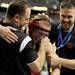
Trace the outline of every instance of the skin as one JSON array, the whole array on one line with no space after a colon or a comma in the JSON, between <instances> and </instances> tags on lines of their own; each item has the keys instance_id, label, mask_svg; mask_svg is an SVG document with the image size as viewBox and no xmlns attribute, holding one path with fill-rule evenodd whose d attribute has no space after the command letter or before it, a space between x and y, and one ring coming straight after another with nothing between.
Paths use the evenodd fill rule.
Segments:
<instances>
[{"instance_id":1,"label":"skin","mask_svg":"<svg viewBox=\"0 0 75 75\"><path fill-rule=\"evenodd\" d=\"M11 43L12 42L15 43L18 40L18 37L12 31L16 31L16 29L9 26L10 27L0 26L0 37L2 37L4 40L6 40L8 43ZM11 31L11 30L13 30Z\"/></svg>"},{"instance_id":2,"label":"skin","mask_svg":"<svg viewBox=\"0 0 75 75\"><path fill-rule=\"evenodd\" d=\"M60 12L60 21L65 31L69 30L69 29L74 23L74 9L73 8L71 9L66 8L62 9L61 7Z\"/></svg>"},{"instance_id":3,"label":"skin","mask_svg":"<svg viewBox=\"0 0 75 75\"><path fill-rule=\"evenodd\" d=\"M25 13L20 22L21 25L28 24L29 23L30 13L31 15L31 10L32 9L28 8L26 10L27 13Z\"/></svg>"},{"instance_id":4,"label":"skin","mask_svg":"<svg viewBox=\"0 0 75 75\"><path fill-rule=\"evenodd\" d=\"M52 75L59 75L60 74L60 70L61 66L60 68L59 65L61 65L67 68L74 69L75 71L75 59L67 59L59 57L56 53L56 51L54 48L52 52L52 50L50 50L50 54L47 55L50 62L52 66L57 66L58 65L58 67L54 69L54 72L53 70ZM63 8L65 9L60 8L60 23L62 24L62 28L63 27L65 32L68 31L69 31L70 27L74 24L75 16L74 17L75 12L73 8L67 9L69 8ZM56 46L53 47L56 48ZM52 48L51 47L51 49L52 49ZM54 50L55 50L55 51L54 52Z\"/></svg>"},{"instance_id":5,"label":"skin","mask_svg":"<svg viewBox=\"0 0 75 75\"><path fill-rule=\"evenodd\" d=\"M18 37L12 31L16 31L16 29L9 26L8 27L0 26L0 35L3 39L5 39L8 43L12 43L12 42L15 43L16 41L18 41ZM29 23L29 18L30 18L31 9L29 8L26 9L26 12L28 11L28 13L25 14L24 17L21 19L21 25L28 24ZM22 29L23 32L25 29ZM18 21L18 25L20 21ZM4 22L5 22L5 19ZM13 30L11 31L11 30ZM17 24L17 23L16 23Z\"/></svg>"},{"instance_id":6,"label":"skin","mask_svg":"<svg viewBox=\"0 0 75 75\"><path fill-rule=\"evenodd\" d=\"M49 42L48 36L47 38L45 35L45 37L41 39L40 46L37 54L38 56L38 58L34 61L30 63L27 64L32 71L39 72L42 70L43 65L45 61L46 54L46 50L45 50L47 46L47 44L45 43ZM31 10L31 9L27 7L26 9L25 7L26 12L22 15L24 16L20 16L19 14L15 14L10 20L8 17L4 20L5 22L14 24L19 27L24 26L22 25L26 24L26 20L28 24L30 16ZM28 18L28 19L27 20L27 18Z\"/></svg>"},{"instance_id":7,"label":"skin","mask_svg":"<svg viewBox=\"0 0 75 75\"><path fill-rule=\"evenodd\" d=\"M45 47L48 47L46 46L46 42L50 41L49 40L48 37L45 37L41 39L40 46L37 54L38 54L39 57L33 62L28 64L27 64L32 71L38 72L42 70L42 67L44 63L46 55L46 52ZM11 22L14 23L18 26L22 26L27 23L25 22L26 20L28 24L29 21L31 10L30 8L26 8L26 10L25 14L21 17L17 14L12 18L10 24ZM28 18L28 21L25 19ZM26 15L27 14L29 15ZM49 28L48 27L48 29L49 29Z\"/></svg>"},{"instance_id":8,"label":"skin","mask_svg":"<svg viewBox=\"0 0 75 75\"><path fill-rule=\"evenodd\" d=\"M33 42L36 44L34 45L39 44L39 46L42 46L40 44L42 43L40 43L43 38L45 38L46 35L48 38L49 35L49 33L36 28L32 33L31 38L32 36ZM48 22L43 21L39 21L39 25L38 26L43 29L50 31L51 29L51 27ZM34 71L32 73L33 75L40 74ZM47 41L49 43L50 40L48 39L49 41L46 40L45 42L47 46ZM45 49L47 47L46 45ZM41 47L39 47L39 48L40 48ZM38 49L38 51L39 51L39 50Z\"/></svg>"},{"instance_id":9,"label":"skin","mask_svg":"<svg viewBox=\"0 0 75 75\"><path fill-rule=\"evenodd\" d=\"M34 42L35 43L41 42L40 41L45 35L49 35L49 33L44 31L42 31L38 29L37 28L34 32L33 30L32 36L31 36ZM51 27L52 26L49 26L47 22L41 21L39 21L39 27L46 30L50 31Z\"/></svg>"}]
</instances>

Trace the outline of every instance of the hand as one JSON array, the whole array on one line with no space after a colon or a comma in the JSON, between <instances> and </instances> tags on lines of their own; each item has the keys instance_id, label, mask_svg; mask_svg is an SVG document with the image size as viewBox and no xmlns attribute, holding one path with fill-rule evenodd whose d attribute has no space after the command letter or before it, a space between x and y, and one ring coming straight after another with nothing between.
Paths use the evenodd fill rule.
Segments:
<instances>
[{"instance_id":1,"label":"hand","mask_svg":"<svg viewBox=\"0 0 75 75\"><path fill-rule=\"evenodd\" d=\"M49 63L53 66L56 66L60 64L60 57L55 53L51 53L53 54L47 54L47 58Z\"/></svg>"},{"instance_id":2,"label":"hand","mask_svg":"<svg viewBox=\"0 0 75 75\"><path fill-rule=\"evenodd\" d=\"M49 17L47 14L43 13L40 14L39 12L38 15L45 15L48 19Z\"/></svg>"},{"instance_id":3,"label":"hand","mask_svg":"<svg viewBox=\"0 0 75 75\"><path fill-rule=\"evenodd\" d=\"M56 47L54 42L53 44L49 42L47 45L47 51L46 49L47 53L47 57L48 63L52 65L53 66L55 66L59 64L58 60L59 58L56 53Z\"/></svg>"},{"instance_id":4,"label":"hand","mask_svg":"<svg viewBox=\"0 0 75 75\"><path fill-rule=\"evenodd\" d=\"M56 54L51 55L51 65L60 65L60 57L57 57L59 56L55 53Z\"/></svg>"},{"instance_id":5,"label":"hand","mask_svg":"<svg viewBox=\"0 0 75 75\"><path fill-rule=\"evenodd\" d=\"M15 43L17 41L18 37L12 31L16 31L16 29L9 26L8 27L0 26L0 35L2 38L5 39L7 42L10 43L12 42ZM12 31L11 30L12 30Z\"/></svg>"},{"instance_id":6,"label":"hand","mask_svg":"<svg viewBox=\"0 0 75 75\"><path fill-rule=\"evenodd\" d=\"M47 38L49 37L43 37L45 38L41 38L41 44L44 45L45 49L47 48L47 43L51 41Z\"/></svg>"},{"instance_id":7,"label":"hand","mask_svg":"<svg viewBox=\"0 0 75 75\"><path fill-rule=\"evenodd\" d=\"M49 40L49 42L45 42L47 43L46 50L47 53L51 54L55 53L57 48L56 47L55 43L52 44Z\"/></svg>"}]
</instances>

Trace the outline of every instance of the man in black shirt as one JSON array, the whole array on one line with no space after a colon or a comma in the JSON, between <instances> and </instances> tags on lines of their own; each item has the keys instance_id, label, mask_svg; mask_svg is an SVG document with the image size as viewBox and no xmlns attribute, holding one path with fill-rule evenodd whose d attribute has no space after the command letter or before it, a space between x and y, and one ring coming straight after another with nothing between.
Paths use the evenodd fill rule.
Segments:
<instances>
[{"instance_id":1,"label":"man in black shirt","mask_svg":"<svg viewBox=\"0 0 75 75\"><path fill-rule=\"evenodd\" d=\"M31 75L30 70L31 68L31 70L36 72L41 71L43 65L45 60L46 50L45 52L46 44L48 41L49 43L49 39L46 37L42 38L40 44L39 50L38 53L35 51L35 47L34 46L31 38L27 35L20 31L21 26L25 24L26 14L28 14L28 19L30 16L30 7L28 2L24 0L25 1L21 0L23 1L13 2L11 3L8 8L6 14L6 16L2 24L3 25L5 25L13 27L17 29L17 30L13 32L18 36L18 41L14 43L12 42L11 44L6 42L4 39L0 38L0 75Z\"/></svg>"}]
</instances>

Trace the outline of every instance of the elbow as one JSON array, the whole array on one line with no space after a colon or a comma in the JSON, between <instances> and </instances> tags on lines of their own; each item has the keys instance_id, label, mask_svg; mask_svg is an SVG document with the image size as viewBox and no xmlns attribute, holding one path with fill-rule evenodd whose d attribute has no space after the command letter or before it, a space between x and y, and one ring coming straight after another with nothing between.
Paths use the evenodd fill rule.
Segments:
<instances>
[{"instance_id":1,"label":"elbow","mask_svg":"<svg viewBox=\"0 0 75 75\"><path fill-rule=\"evenodd\" d=\"M37 58L37 60L30 64L29 65L29 66L32 71L39 72L42 70L42 66L44 65L40 64L39 60Z\"/></svg>"},{"instance_id":2,"label":"elbow","mask_svg":"<svg viewBox=\"0 0 75 75\"><path fill-rule=\"evenodd\" d=\"M38 72L39 72L43 69L41 67L37 67L35 71Z\"/></svg>"},{"instance_id":3,"label":"elbow","mask_svg":"<svg viewBox=\"0 0 75 75\"><path fill-rule=\"evenodd\" d=\"M35 72L40 72L42 70L42 66L38 63L34 63L34 64L29 65L30 69Z\"/></svg>"},{"instance_id":4,"label":"elbow","mask_svg":"<svg viewBox=\"0 0 75 75\"><path fill-rule=\"evenodd\" d=\"M31 68L32 71L37 72L39 72L43 69L39 66L35 66L35 68Z\"/></svg>"}]
</instances>

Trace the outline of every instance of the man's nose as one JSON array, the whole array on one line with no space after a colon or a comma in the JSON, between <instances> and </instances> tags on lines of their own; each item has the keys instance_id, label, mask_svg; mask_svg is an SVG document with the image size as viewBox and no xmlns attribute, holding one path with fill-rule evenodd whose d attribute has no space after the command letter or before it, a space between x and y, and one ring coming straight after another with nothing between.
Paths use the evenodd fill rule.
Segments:
<instances>
[{"instance_id":1,"label":"man's nose","mask_svg":"<svg viewBox=\"0 0 75 75\"><path fill-rule=\"evenodd\" d=\"M65 20L66 22L70 20L68 18L64 18L64 22Z\"/></svg>"}]
</instances>

